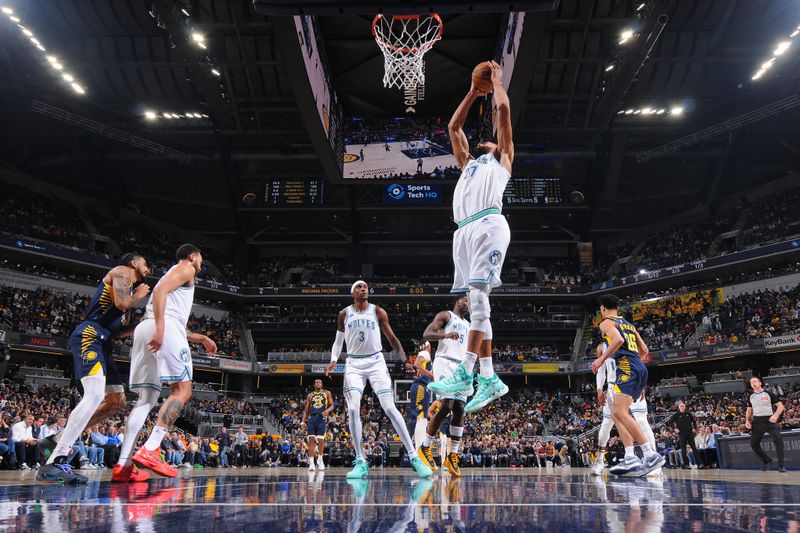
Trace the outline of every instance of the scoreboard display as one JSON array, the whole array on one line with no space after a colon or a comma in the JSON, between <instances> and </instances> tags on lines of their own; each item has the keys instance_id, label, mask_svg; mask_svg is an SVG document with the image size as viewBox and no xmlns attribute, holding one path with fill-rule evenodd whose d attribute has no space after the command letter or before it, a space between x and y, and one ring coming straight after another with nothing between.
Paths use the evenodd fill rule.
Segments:
<instances>
[{"instance_id":1,"label":"scoreboard display","mask_svg":"<svg viewBox=\"0 0 800 533\"><path fill-rule=\"evenodd\" d=\"M510 179L504 192L504 205L554 205L562 203L560 178L554 177L550 178L534 177L520 177L512 176Z\"/></svg>"},{"instance_id":2,"label":"scoreboard display","mask_svg":"<svg viewBox=\"0 0 800 533\"><path fill-rule=\"evenodd\" d=\"M267 181L265 186L264 203L268 206L290 206L313 205L322 205L323 201L323 180L316 178L274 178Z\"/></svg>"}]
</instances>

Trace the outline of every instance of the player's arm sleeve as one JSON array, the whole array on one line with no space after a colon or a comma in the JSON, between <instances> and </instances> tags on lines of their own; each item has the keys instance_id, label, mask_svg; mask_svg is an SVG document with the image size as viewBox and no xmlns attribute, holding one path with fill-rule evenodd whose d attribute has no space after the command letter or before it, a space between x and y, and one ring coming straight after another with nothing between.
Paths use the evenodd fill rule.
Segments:
<instances>
[{"instance_id":1,"label":"player's arm sleeve","mask_svg":"<svg viewBox=\"0 0 800 533\"><path fill-rule=\"evenodd\" d=\"M344 332L340 331L336 331L336 335L331 351L331 362L337 362L339 357L341 353L344 342Z\"/></svg>"}]
</instances>

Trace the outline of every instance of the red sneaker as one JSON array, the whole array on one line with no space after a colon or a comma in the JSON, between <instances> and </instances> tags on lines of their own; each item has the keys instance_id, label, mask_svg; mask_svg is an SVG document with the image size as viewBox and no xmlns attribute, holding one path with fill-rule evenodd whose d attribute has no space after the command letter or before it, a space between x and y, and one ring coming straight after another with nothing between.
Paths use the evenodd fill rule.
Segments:
<instances>
[{"instance_id":1,"label":"red sneaker","mask_svg":"<svg viewBox=\"0 0 800 533\"><path fill-rule=\"evenodd\" d=\"M131 465L124 467L118 464L113 467L113 473L111 479L112 482L139 482L146 481L150 477L148 473L138 470L135 465Z\"/></svg>"},{"instance_id":2,"label":"red sneaker","mask_svg":"<svg viewBox=\"0 0 800 533\"><path fill-rule=\"evenodd\" d=\"M158 450L149 451L143 445L132 458L133 463L142 468L146 468L164 477L177 477L178 473L177 470L163 460Z\"/></svg>"}]
</instances>

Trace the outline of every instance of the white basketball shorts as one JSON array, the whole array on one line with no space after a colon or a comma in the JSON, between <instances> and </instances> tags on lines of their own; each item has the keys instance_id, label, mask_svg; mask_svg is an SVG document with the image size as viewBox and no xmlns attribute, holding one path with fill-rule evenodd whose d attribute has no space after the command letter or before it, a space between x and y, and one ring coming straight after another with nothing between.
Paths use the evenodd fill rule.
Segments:
<instances>
[{"instance_id":1,"label":"white basketball shorts","mask_svg":"<svg viewBox=\"0 0 800 533\"><path fill-rule=\"evenodd\" d=\"M454 283L451 293L468 293L471 286L488 286L489 290L502 284L500 275L510 241L510 232L508 224L503 214L491 214L468 223L455 231L453 238Z\"/></svg>"},{"instance_id":2,"label":"white basketball shorts","mask_svg":"<svg viewBox=\"0 0 800 533\"><path fill-rule=\"evenodd\" d=\"M366 385L369 382L376 396L394 393L389 371L382 353L378 353L370 356L363 357L348 355L345 363L344 380L344 393L346 398L349 392L356 392L362 396Z\"/></svg>"},{"instance_id":3,"label":"white basketball shorts","mask_svg":"<svg viewBox=\"0 0 800 533\"><path fill-rule=\"evenodd\" d=\"M150 352L147 345L155 334L156 326L154 318L143 320L134 330L129 383L130 389L149 388L160 391L162 383L170 384L185 381L192 381L192 375L193 371L191 353L186 336L186 331L182 324L169 318L165 318L165 329L164 340L159 351L155 353Z\"/></svg>"}]
</instances>

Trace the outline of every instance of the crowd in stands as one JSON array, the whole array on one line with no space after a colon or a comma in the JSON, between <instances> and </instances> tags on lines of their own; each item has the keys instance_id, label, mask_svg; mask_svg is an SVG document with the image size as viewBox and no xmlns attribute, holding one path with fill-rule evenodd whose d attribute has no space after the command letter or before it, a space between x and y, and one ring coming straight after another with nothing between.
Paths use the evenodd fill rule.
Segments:
<instances>
[{"instance_id":1,"label":"crowd in stands","mask_svg":"<svg viewBox=\"0 0 800 533\"><path fill-rule=\"evenodd\" d=\"M17 185L4 184L4 198L0 202L0 217L4 219L3 232L13 237L29 237L109 257L123 251L136 250L146 255L149 261L161 271L170 265L176 248L182 240L139 224L132 225L103 217L44 194L35 194ZM629 262L627 268L648 270L705 258L754 245L773 242L800 234L800 219L797 208L800 203L800 190L794 189L725 209L700 220L648 236L636 254L641 258ZM236 285L246 284L264 286L296 283L298 277L286 273L295 268L303 268L305 273L299 277L300 284L340 282L344 274L344 266L340 261L327 258L291 257L270 258L253 264L249 272L238 271L224 252L210 250L206 255L207 264L202 275L204 279ZM597 246L594 266L588 271L580 271L576 259L507 258L506 283L541 284L554 286L590 283L609 279L608 269L616 260L632 253L641 239L636 238L610 247ZM422 122L415 119L367 119L348 123L352 142L382 142L388 137L403 141L429 140L449 145L445 119L435 117ZM744 211L741 236L720 242L720 236L732 230ZM523 266L529 264L540 269L532 279L515 266L515 259ZM93 228L91 233L87 228L87 220L92 220ZM112 245L107 244L105 237L110 238ZM97 232L101 237L95 238L92 232Z\"/></svg>"},{"instance_id":2,"label":"crowd in stands","mask_svg":"<svg viewBox=\"0 0 800 533\"><path fill-rule=\"evenodd\" d=\"M16 185L3 182L3 197L0 201L0 217L3 221L2 232L14 236L25 236L54 243L72 248L85 249L90 246L90 237L76 210L50 196L33 193Z\"/></svg>"},{"instance_id":3,"label":"crowd in stands","mask_svg":"<svg viewBox=\"0 0 800 533\"><path fill-rule=\"evenodd\" d=\"M0 285L0 322L6 323L13 331L34 335L45 335L55 337L69 337L74 329L81 321L89 302L89 297L78 294L61 293L48 289L27 290ZM216 342L220 354L238 358L241 354L238 345L239 337L232 319L217 320L204 315L199 317L193 314L189 322L189 330L206 334ZM140 308L133 311L129 320L135 321L143 312ZM129 338L126 342L130 344Z\"/></svg>"}]
</instances>

